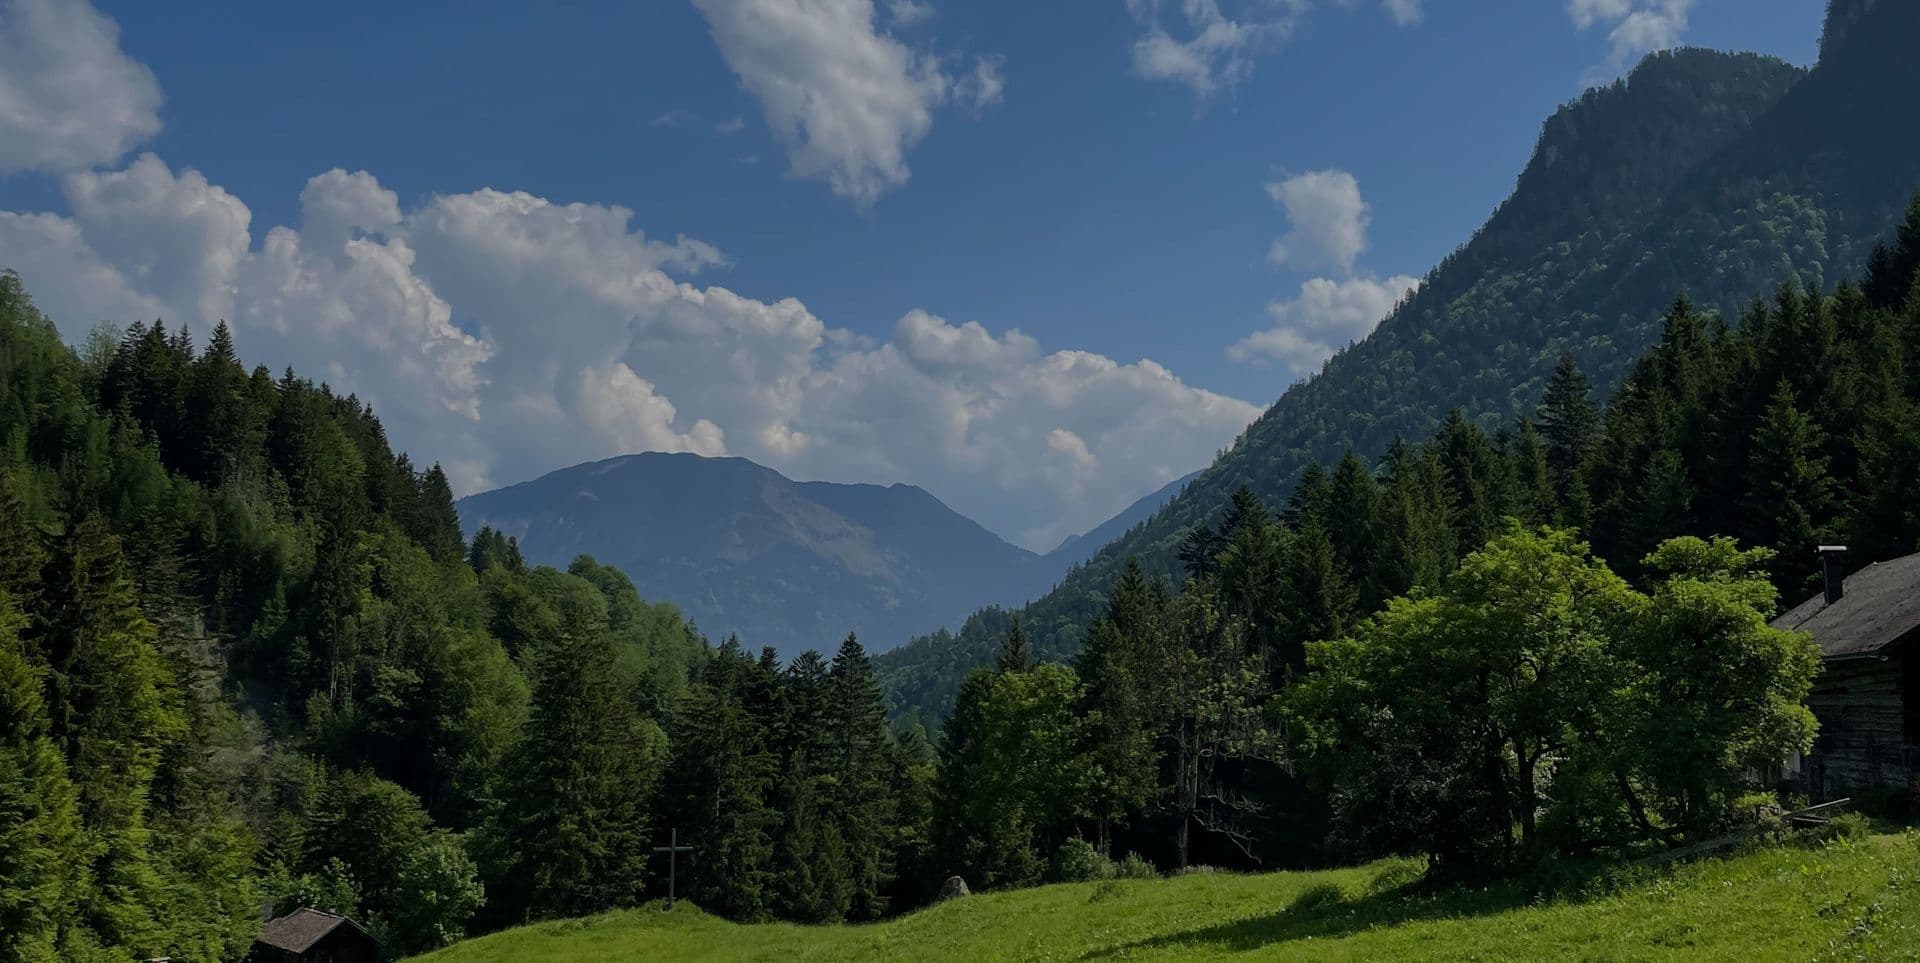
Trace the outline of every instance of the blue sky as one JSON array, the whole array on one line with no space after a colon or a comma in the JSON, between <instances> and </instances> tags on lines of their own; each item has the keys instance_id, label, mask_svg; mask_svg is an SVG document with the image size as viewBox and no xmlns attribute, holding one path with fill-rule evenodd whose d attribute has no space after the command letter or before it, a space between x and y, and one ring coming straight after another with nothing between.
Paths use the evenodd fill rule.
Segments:
<instances>
[{"instance_id":1,"label":"blue sky","mask_svg":"<svg viewBox=\"0 0 1920 963\"><path fill-rule=\"evenodd\" d=\"M1398 292L1469 235L1508 191L1548 113L1651 48L1678 42L1812 60L1824 5L1818 0L1329 0L997 2L830 0L716 0L550 4L333 2L322 12L281 4L0 1L0 91L40 111L0 123L0 251L66 332L160 312L201 329L227 316L248 356L313 372L373 399L398 440L472 487L510 483L580 460L646 446L745 455L800 477L917 483L1011 539L1042 549L1202 463L1329 349L1365 331Z\"/></svg>"}]
</instances>

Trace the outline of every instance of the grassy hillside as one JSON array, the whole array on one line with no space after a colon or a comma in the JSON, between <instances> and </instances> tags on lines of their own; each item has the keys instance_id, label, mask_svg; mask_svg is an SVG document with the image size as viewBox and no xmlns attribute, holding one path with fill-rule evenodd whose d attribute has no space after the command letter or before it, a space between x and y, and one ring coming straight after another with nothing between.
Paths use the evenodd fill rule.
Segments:
<instances>
[{"instance_id":1,"label":"grassy hillside","mask_svg":"<svg viewBox=\"0 0 1920 963\"><path fill-rule=\"evenodd\" d=\"M855 926L735 925L683 904L667 914L654 907L509 930L419 958L424 963L570 963L608 959L739 960L1097 960L1202 959L1423 960L1550 959L1621 960L1703 959L1784 960L1920 958L1920 839L1910 834L1771 848L1642 876L1588 896L1540 901L1516 887L1426 892L1403 885L1416 867L1390 860L1343 870L1255 875L1195 874L1174 879L1073 884L967 897L881 924Z\"/></svg>"}]
</instances>

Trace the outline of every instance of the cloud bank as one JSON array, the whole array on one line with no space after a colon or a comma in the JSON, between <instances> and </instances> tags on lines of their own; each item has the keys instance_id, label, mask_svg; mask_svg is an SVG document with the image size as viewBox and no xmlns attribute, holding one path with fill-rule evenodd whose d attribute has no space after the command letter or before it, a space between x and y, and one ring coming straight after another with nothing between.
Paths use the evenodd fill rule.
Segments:
<instances>
[{"instance_id":1,"label":"cloud bank","mask_svg":"<svg viewBox=\"0 0 1920 963\"><path fill-rule=\"evenodd\" d=\"M126 149L158 130L159 90L150 73L118 50L116 27L84 4L14 0L1 24L0 116L5 164L55 175L66 211L0 212L0 266L19 270L38 304L75 341L99 321L165 320L204 333L226 318L244 357L276 369L287 365L373 403L395 442L422 463L441 461L462 492L513 482L581 461L646 449L744 456L804 479L919 483L992 528L1032 547L1050 547L1206 461L1258 413L1255 406L1191 386L1149 359L1126 364L1091 352L1046 349L1030 336L910 309L881 340L830 325L793 297L762 301L700 279L729 265L717 246L692 238L648 236L629 209L490 188L431 196L408 208L371 171L322 170L300 191L298 224L260 228L247 203L195 171L146 152L121 165ZM869 199L906 179L903 149L925 130L936 102L980 110L1002 96L998 59L982 58L961 74L873 32L869 1L825 0L803 4L697 0L731 59L743 50L768 52L742 75L786 137L796 169L823 177L852 198ZM25 67L60 60L79 90L41 84Z\"/></svg>"}]
</instances>

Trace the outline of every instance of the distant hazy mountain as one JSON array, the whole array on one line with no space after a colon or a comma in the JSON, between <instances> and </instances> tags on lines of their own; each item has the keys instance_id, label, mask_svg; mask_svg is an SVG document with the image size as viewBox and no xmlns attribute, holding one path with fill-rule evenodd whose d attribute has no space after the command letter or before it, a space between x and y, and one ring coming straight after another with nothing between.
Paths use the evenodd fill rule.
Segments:
<instances>
[{"instance_id":1,"label":"distant hazy mountain","mask_svg":"<svg viewBox=\"0 0 1920 963\"><path fill-rule=\"evenodd\" d=\"M1135 527L1149 520L1154 513L1179 494L1186 484L1200 474L1199 469L1143 497L1125 510L1093 529L1083 534L1069 536L1044 557L1052 564L1055 576L1064 575L1068 569L1089 559L1107 544L1119 538Z\"/></svg>"},{"instance_id":2,"label":"distant hazy mountain","mask_svg":"<svg viewBox=\"0 0 1920 963\"><path fill-rule=\"evenodd\" d=\"M583 552L625 571L645 598L675 603L715 641L735 632L750 646L772 645L788 656L812 647L829 650L853 630L874 650L886 649L985 605L1016 603L1043 593L1076 562L1148 516L1177 491L1181 481L1149 496L1099 528L1044 557L1010 544L917 487L796 482L745 459L649 452L574 466L526 483L464 498L457 505L469 535L484 524L516 537L530 562L563 567Z\"/></svg>"}]
</instances>

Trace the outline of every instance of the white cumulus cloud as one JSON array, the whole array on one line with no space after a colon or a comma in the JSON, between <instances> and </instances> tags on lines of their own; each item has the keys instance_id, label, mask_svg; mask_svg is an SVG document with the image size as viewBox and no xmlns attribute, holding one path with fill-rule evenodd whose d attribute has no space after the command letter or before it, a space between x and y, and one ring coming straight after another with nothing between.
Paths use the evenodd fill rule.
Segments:
<instances>
[{"instance_id":1,"label":"white cumulus cloud","mask_svg":"<svg viewBox=\"0 0 1920 963\"><path fill-rule=\"evenodd\" d=\"M114 163L130 149L160 131L161 90L152 72L120 51L117 25L82 0L5 0L0 3L0 174L32 170L58 172Z\"/></svg>"},{"instance_id":2,"label":"white cumulus cloud","mask_svg":"<svg viewBox=\"0 0 1920 963\"><path fill-rule=\"evenodd\" d=\"M1285 209L1291 230L1273 243L1269 253L1271 262L1288 267L1336 269L1341 277L1314 277L1303 282L1296 297L1272 302L1268 308L1273 324L1228 347L1227 356L1235 362L1263 365L1279 362L1296 378L1309 374L1341 349L1367 336L1393 308L1419 285L1418 279L1401 274L1382 279L1354 269L1358 256L1366 250L1370 210L1352 173L1330 169L1294 175L1265 185L1268 195Z\"/></svg>"},{"instance_id":3,"label":"white cumulus cloud","mask_svg":"<svg viewBox=\"0 0 1920 963\"><path fill-rule=\"evenodd\" d=\"M1689 14L1695 0L1569 0L1566 10L1577 29L1584 30L1597 26L1607 27L1609 50L1606 61L1589 69L1583 77L1583 84L1602 83L1618 75L1646 54L1678 46L1689 25Z\"/></svg>"},{"instance_id":4,"label":"white cumulus cloud","mask_svg":"<svg viewBox=\"0 0 1920 963\"><path fill-rule=\"evenodd\" d=\"M1418 278L1398 275L1384 279L1358 277L1345 279L1313 278L1303 283L1297 297L1273 302L1268 306L1275 323L1271 328L1255 332L1229 348L1229 357L1236 362L1261 364L1279 362L1297 377L1309 374L1339 350L1367 336L1397 303L1418 287Z\"/></svg>"},{"instance_id":5,"label":"white cumulus cloud","mask_svg":"<svg viewBox=\"0 0 1920 963\"><path fill-rule=\"evenodd\" d=\"M1336 268L1350 273L1356 258L1366 249L1366 232L1370 222L1370 211L1361 194L1357 179L1349 172L1333 169L1298 174L1266 185L1268 195L1284 208L1292 228L1273 243L1268 254L1274 263L1304 268Z\"/></svg>"},{"instance_id":6,"label":"white cumulus cloud","mask_svg":"<svg viewBox=\"0 0 1920 963\"><path fill-rule=\"evenodd\" d=\"M1202 99L1237 85L1249 77L1259 58L1286 43L1316 5L1314 0L1124 0L1127 10L1143 30L1132 49L1132 70L1142 78L1175 82L1189 88ZM1382 0L1382 6L1394 23L1409 27L1421 19L1422 0ZM1335 5L1350 5L1351 0L1333 0Z\"/></svg>"},{"instance_id":7,"label":"white cumulus cloud","mask_svg":"<svg viewBox=\"0 0 1920 963\"><path fill-rule=\"evenodd\" d=\"M759 103L769 128L785 147L794 176L825 181L834 192L865 206L910 179L906 153L932 129L936 110L958 97L966 108L976 110L1000 100L1003 85L997 60L978 59L972 72L957 78L948 73L944 59L930 51L915 49L876 27L874 0L692 0L707 21L723 59ZM916 4L891 8L895 23L905 23L919 17Z\"/></svg>"}]
</instances>

